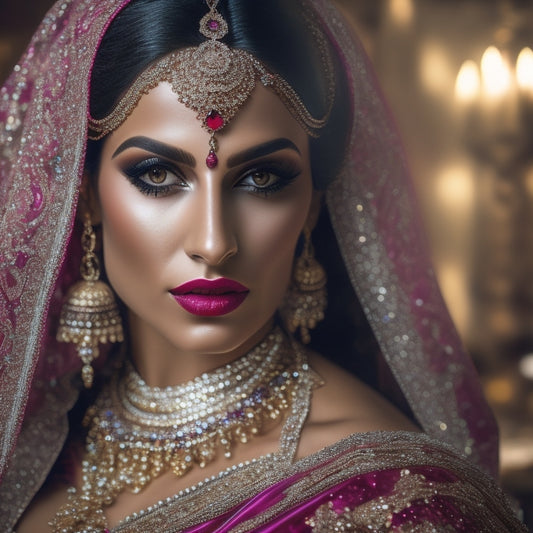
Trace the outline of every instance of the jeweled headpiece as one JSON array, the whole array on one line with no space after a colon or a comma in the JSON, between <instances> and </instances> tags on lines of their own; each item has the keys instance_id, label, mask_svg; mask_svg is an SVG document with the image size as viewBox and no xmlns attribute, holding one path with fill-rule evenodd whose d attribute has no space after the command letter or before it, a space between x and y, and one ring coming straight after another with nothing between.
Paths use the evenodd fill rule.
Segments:
<instances>
[{"instance_id":1,"label":"jeweled headpiece","mask_svg":"<svg viewBox=\"0 0 533 533\"><path fill-rule=\"evenodd\" d=\"M169 82L181 103L198 113L198 119L211 135L209 143L210 149L205 163L211 169L218 165L216 134L229 123L251 95L258 81L275 92L302 127L310 136L317 137L320 129L327 123L333 103L335 88L331 58L323 36L317 32L317 40L323 60L327 83L327 108L324 116L317 118L312 116L291 86L280 76L271 72L251 54L243 50L231 48L219 40L228 34L228 24L217 10L218 0L205 0L210 10L200 21L199 32L208 39L197 47L182 49L165 56L143 71L108 116L100 119L89 118L89 139L99 140L120 126L131 113L143 96L163 81Z\"/></svg>"}]
</instances>

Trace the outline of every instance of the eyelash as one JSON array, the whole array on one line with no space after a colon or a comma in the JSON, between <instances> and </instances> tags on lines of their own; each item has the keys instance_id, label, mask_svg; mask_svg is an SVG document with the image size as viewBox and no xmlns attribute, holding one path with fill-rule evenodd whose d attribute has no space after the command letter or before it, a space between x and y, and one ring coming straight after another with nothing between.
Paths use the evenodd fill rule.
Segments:
<instances>
[{"instance_id":1,"label":"eyelash","mask_svg":"<svg viewBox=\"0 0 533 533\"><path fill-rule=\"evenodd\" d=\"M167 162L158 158L151 158L139 162L124 169L124 173L129 181L142 193L148 196L166 196L176 190L184 187L184 180L180 173ZM165 185L152 185L143 180L142 176L155 169L159 169L172 174L182 181L182 184L176 183Z\"/></svg>"},{"instance_id":2,"label":"eyelash","mask_svg":"<svg viewBox=\"0 0 533 533\"><path fill-rule=\"evenodd\" d=\"M236 186L244 189L254 194L259 195L264 197L268 197L282 190L292 183L300 174L300 170L288 165L278 166L280 165L266 165L247 171L238 181ZM254 175L255 174L271 174L279 178L276 182L269 186L262 187L251 185L240 185L245 179Z\"/></svg>"},{"instance_id":3,"label":"eyelash","mask_svg":"<svg viewBox=\"0 0 533 533\"><path fill-rule=\"evenodd\" d=\"M158 158L150 158L134 164L124 169L124 173L127 179L142 193L146 195L155 197L166 196L177 190L186 188L187 184L179 171L166 161ZM265 166L260 166L246 171L238 180L235 185L236 188L240 188L259 196L268 197L282 190L293 182L300 174L300 170L289 164L265 164ZM154 169L160 169L173 175L183 183L174 183L167 185L152 185L141 178ZM262 174L271 174L279 178L274 184L263 187L242 184L245 179L259 173Z\"/></svg>"}]
</instances>

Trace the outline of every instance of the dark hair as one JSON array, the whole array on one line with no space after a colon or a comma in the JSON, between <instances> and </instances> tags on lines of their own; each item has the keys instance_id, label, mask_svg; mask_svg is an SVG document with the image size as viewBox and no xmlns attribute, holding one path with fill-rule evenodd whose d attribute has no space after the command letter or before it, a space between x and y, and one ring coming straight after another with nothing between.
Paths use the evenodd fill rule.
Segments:
<instances>
[{"instance_id":1,"label":"dark hair","mask_svg":"<svg viewBox=\"0 0 533 533\"><path fill-rule=\"evenodd\" d=\"M198 0L134 0L116 16L105 34L96 56L91 81L90 111L94 119L106 116L134 80L149 64L177 49L198 45L206 39L198 32L199 21L207 11L206 3ZM222 40L229 46L249 51L275 73L279 74L293 87L313 116L323 116L327 108L327 82L316 38L308 21L309 8L294 0L223 0L217 8L229 24L229 34ZM351 107L346 78L339 59L332 49L336 83L335 101L329 122L321 131L320 139L311 139L311 161L315 187L322 190L335 177L342 162L347 139L351 124ZM98 149L91 145L88 164L90 171Z\"/></svg>"}]
</instances>

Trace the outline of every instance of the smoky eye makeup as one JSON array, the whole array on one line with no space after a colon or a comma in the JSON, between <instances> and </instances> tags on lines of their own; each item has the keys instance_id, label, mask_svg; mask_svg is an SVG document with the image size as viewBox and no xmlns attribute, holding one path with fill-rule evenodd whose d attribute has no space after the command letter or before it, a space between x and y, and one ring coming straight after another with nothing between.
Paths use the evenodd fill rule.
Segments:
<instances>
[{"instance_id":1,"label":"smoky eye makeup","mask_svg":"<svg viewBox=\"0 0 533 533\"><path fill-rule=\"evenodd\" d=\"M279 145L279 139L230 157L227 162L241 163L229 169L231 187L238 192L243 192L263 197L270 197L282 191L291 185L303 171L301 161L291 153L300 154L298 150L284 144ZM121 172L136 189L146 196L163 197L190 189L190 183L180 163L187 152L176 148L163 145L167 149L172 148L180 157L179 161L162 156L158 153L122 155L119 160L118 165ZM152 139L134 137L126 141L115 152L112 157L116 157L130 148L140 148L144 150L148 148L146 143ZM249 156L253 159L245 160L245 156ZM275 153L269 152L273 146ZM161 150L160 142L156 147ZM285 150L292 150L288 154ZM185 164L189 164L188 158Z\"/></svg>"},{"instance_id":2,"label":"smoky eye makeup","mask_svg":"<svg viewBox=\"0 0 533 533\"><path fill-rule=\"evenodd\" d=\"M148 196L166 196L177 191L189 188L189 186L181 171L168 161L159 157L150 157L123 166L121 170L130 183L142 193Z\"/></svg>"},{"instance_id":3,"label":"smoky eye makeup","mask_svg":"<svg viewBox=\"0 0 533 533\"><path fill-rule=\"evenodd\" d=\"M302 172L300 165L286 161L265 161L267 162L258 163L240 173L239 177L234 186L234 188L261 196L268 197L285 189L293 183Z\"/></svg>"}]
</instances>

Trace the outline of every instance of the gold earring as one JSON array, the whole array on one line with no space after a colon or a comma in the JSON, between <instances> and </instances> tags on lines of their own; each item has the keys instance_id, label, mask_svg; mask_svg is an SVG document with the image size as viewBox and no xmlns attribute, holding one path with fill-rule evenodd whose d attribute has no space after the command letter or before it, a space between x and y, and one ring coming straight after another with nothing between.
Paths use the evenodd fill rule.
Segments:
<instances>
[{"instance_id":1,"label":"gold earring","mask_svg":"<svg viewBox=\"0 0 533 533\"><path fill-rule=\"evenodd\" d=\"M318 322L324 319L324 312L327 305L326 281L327 281L325 270L315 258L309 229L305 228L303 233L304 239L303 253L296 259L293 269L291 284L287 292L280 312L289 331L293 333L299 328L302 342L306 344L311 341L309 330L315 328Z\"/></svg>"},{"instance_id":2,"label":"gold earring","mask_svg":"<svg viewBox=\"0 0 533 533\"><path fill-rule=\"evenodd\" d=\"M69 342L75 344L79 356L83 362L82 379L86 388L90 388L93 382L94 372L91 363L99 354L98 344L102 343L123 341L123 329L120 315L113 292L107 284L99 280L100 274L99 262L95 252L96 236L92 226L89 214L86 214L81 242L83 253L80 269L82 280L78 282L69 289L61 311L57 340L61 342Z\"/></svg>"}]
</instances>

